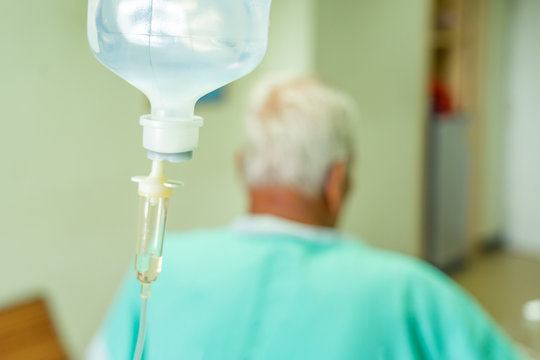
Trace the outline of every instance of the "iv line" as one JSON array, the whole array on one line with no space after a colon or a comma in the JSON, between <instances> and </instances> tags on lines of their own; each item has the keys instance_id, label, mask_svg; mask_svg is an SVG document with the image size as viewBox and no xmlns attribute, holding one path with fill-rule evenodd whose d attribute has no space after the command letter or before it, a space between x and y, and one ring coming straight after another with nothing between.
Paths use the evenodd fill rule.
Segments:
<instances>
[{"instance_id":1,"label":"iv line","mask_svg":"<svg viewBox=\"0 0 540 360\"><path fill-rule=\"evenodd\" d=\"M148 297L141 297L141 305L139 321L139 326L137 342L134 355L133 360L141 360L143 352L144 345L146 333L146 319L147 313Z\"/></svg>"},{"instance_id":2,"label":"iv line","mask_svg":"<svg viewBox=\"0 0 540 360\"><path fill-rule=\"evenodd\" d=\"M143 352L146 332L146 320L148 299L151 293L151 284L157 279L161 272L163 244L167 214L168 200L172 194L172 188L182 184L181 182L171 181L165 178L163 174L163 160L153 160L151 174L146 177L135 177L131 179L139 184L138 192L140 196L139 216L135 264L135 273L137 278L141 283L141 305L138 337L133 359L140 360Z\"/></svg>"}]
</instances>

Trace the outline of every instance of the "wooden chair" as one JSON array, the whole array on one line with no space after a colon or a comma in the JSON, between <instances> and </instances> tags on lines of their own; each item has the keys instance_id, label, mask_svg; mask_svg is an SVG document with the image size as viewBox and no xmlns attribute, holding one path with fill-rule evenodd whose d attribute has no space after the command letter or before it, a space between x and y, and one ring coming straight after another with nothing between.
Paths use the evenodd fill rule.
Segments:
<instances>
[{"instance_id":1,"label":"wooden chair","mask_svg":"<svg viewBox=\"0 0 540 360\"><path fill-rule=\"evenodd\" d=\"M61 360L68 359L56 333L44 301L40 299L36 299L14 306L0 310L0 359L5 360Z\"/></svg>"}]
</instances>

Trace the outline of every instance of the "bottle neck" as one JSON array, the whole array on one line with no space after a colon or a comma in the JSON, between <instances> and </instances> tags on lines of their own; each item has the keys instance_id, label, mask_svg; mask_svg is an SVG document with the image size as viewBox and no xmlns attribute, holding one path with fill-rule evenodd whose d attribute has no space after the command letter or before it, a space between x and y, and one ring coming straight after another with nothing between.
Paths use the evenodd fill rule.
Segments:
<instances>
[{"instance_id":1,"label":"bottle neck","mask_svg":"<svg viewBox=\"0 0 540 360\"><path fill-rule=\"evenodd\" d=\"M159 106L152 104L151 109L151 114L152 118L157 120L162 119L187 120L191 120L194 116L195 101L188 101L183 103L179 101L179 105L175 107L169 107Z\"/></svg>"}]
</instances>

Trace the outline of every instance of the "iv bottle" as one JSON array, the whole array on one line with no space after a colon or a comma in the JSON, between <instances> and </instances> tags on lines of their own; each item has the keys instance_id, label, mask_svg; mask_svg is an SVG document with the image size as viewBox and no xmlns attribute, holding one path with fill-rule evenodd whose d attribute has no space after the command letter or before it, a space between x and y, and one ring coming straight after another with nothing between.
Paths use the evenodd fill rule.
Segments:
<instances>
[{"instance_id":1,"label":"iv bottle","mask_svg":"<svg viewBox=\"0 0 540 360\"><path fill-rule=\"evenodd\" d=\"M194 117L194 107L200 97L249 73L260 63L266 51L271 0L89 0L88 23L88 38L92 51L101 63L144 93L151 103L151 114L141 117L141 123L144 127L143 146L154 153L175 154L188 152L196 148L198 141L198 129L202 124L202 119Z\"/></svg>"}]
</instances>

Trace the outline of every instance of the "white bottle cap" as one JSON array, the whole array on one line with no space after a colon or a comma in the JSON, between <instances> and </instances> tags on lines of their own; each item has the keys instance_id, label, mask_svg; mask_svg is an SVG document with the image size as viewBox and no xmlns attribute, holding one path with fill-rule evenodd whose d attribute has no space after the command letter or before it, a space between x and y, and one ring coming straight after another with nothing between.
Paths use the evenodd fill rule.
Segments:
<instances>
[{"instance_id":1,"label":"white bottle cap","mask_svg":"<svg viewBox=\"0 0 540 360\"><path fill-rule=\"evenodd\" d=\"M153 152L167 154L178 154L192 151L197 148L199 137L199 129L203 124L203 118L196 116L190 120L168 119L156 119L149 115L143 115L140 119L140 124L144 127L143 132L143 147Z\"/></svg>"}]
</instances>

